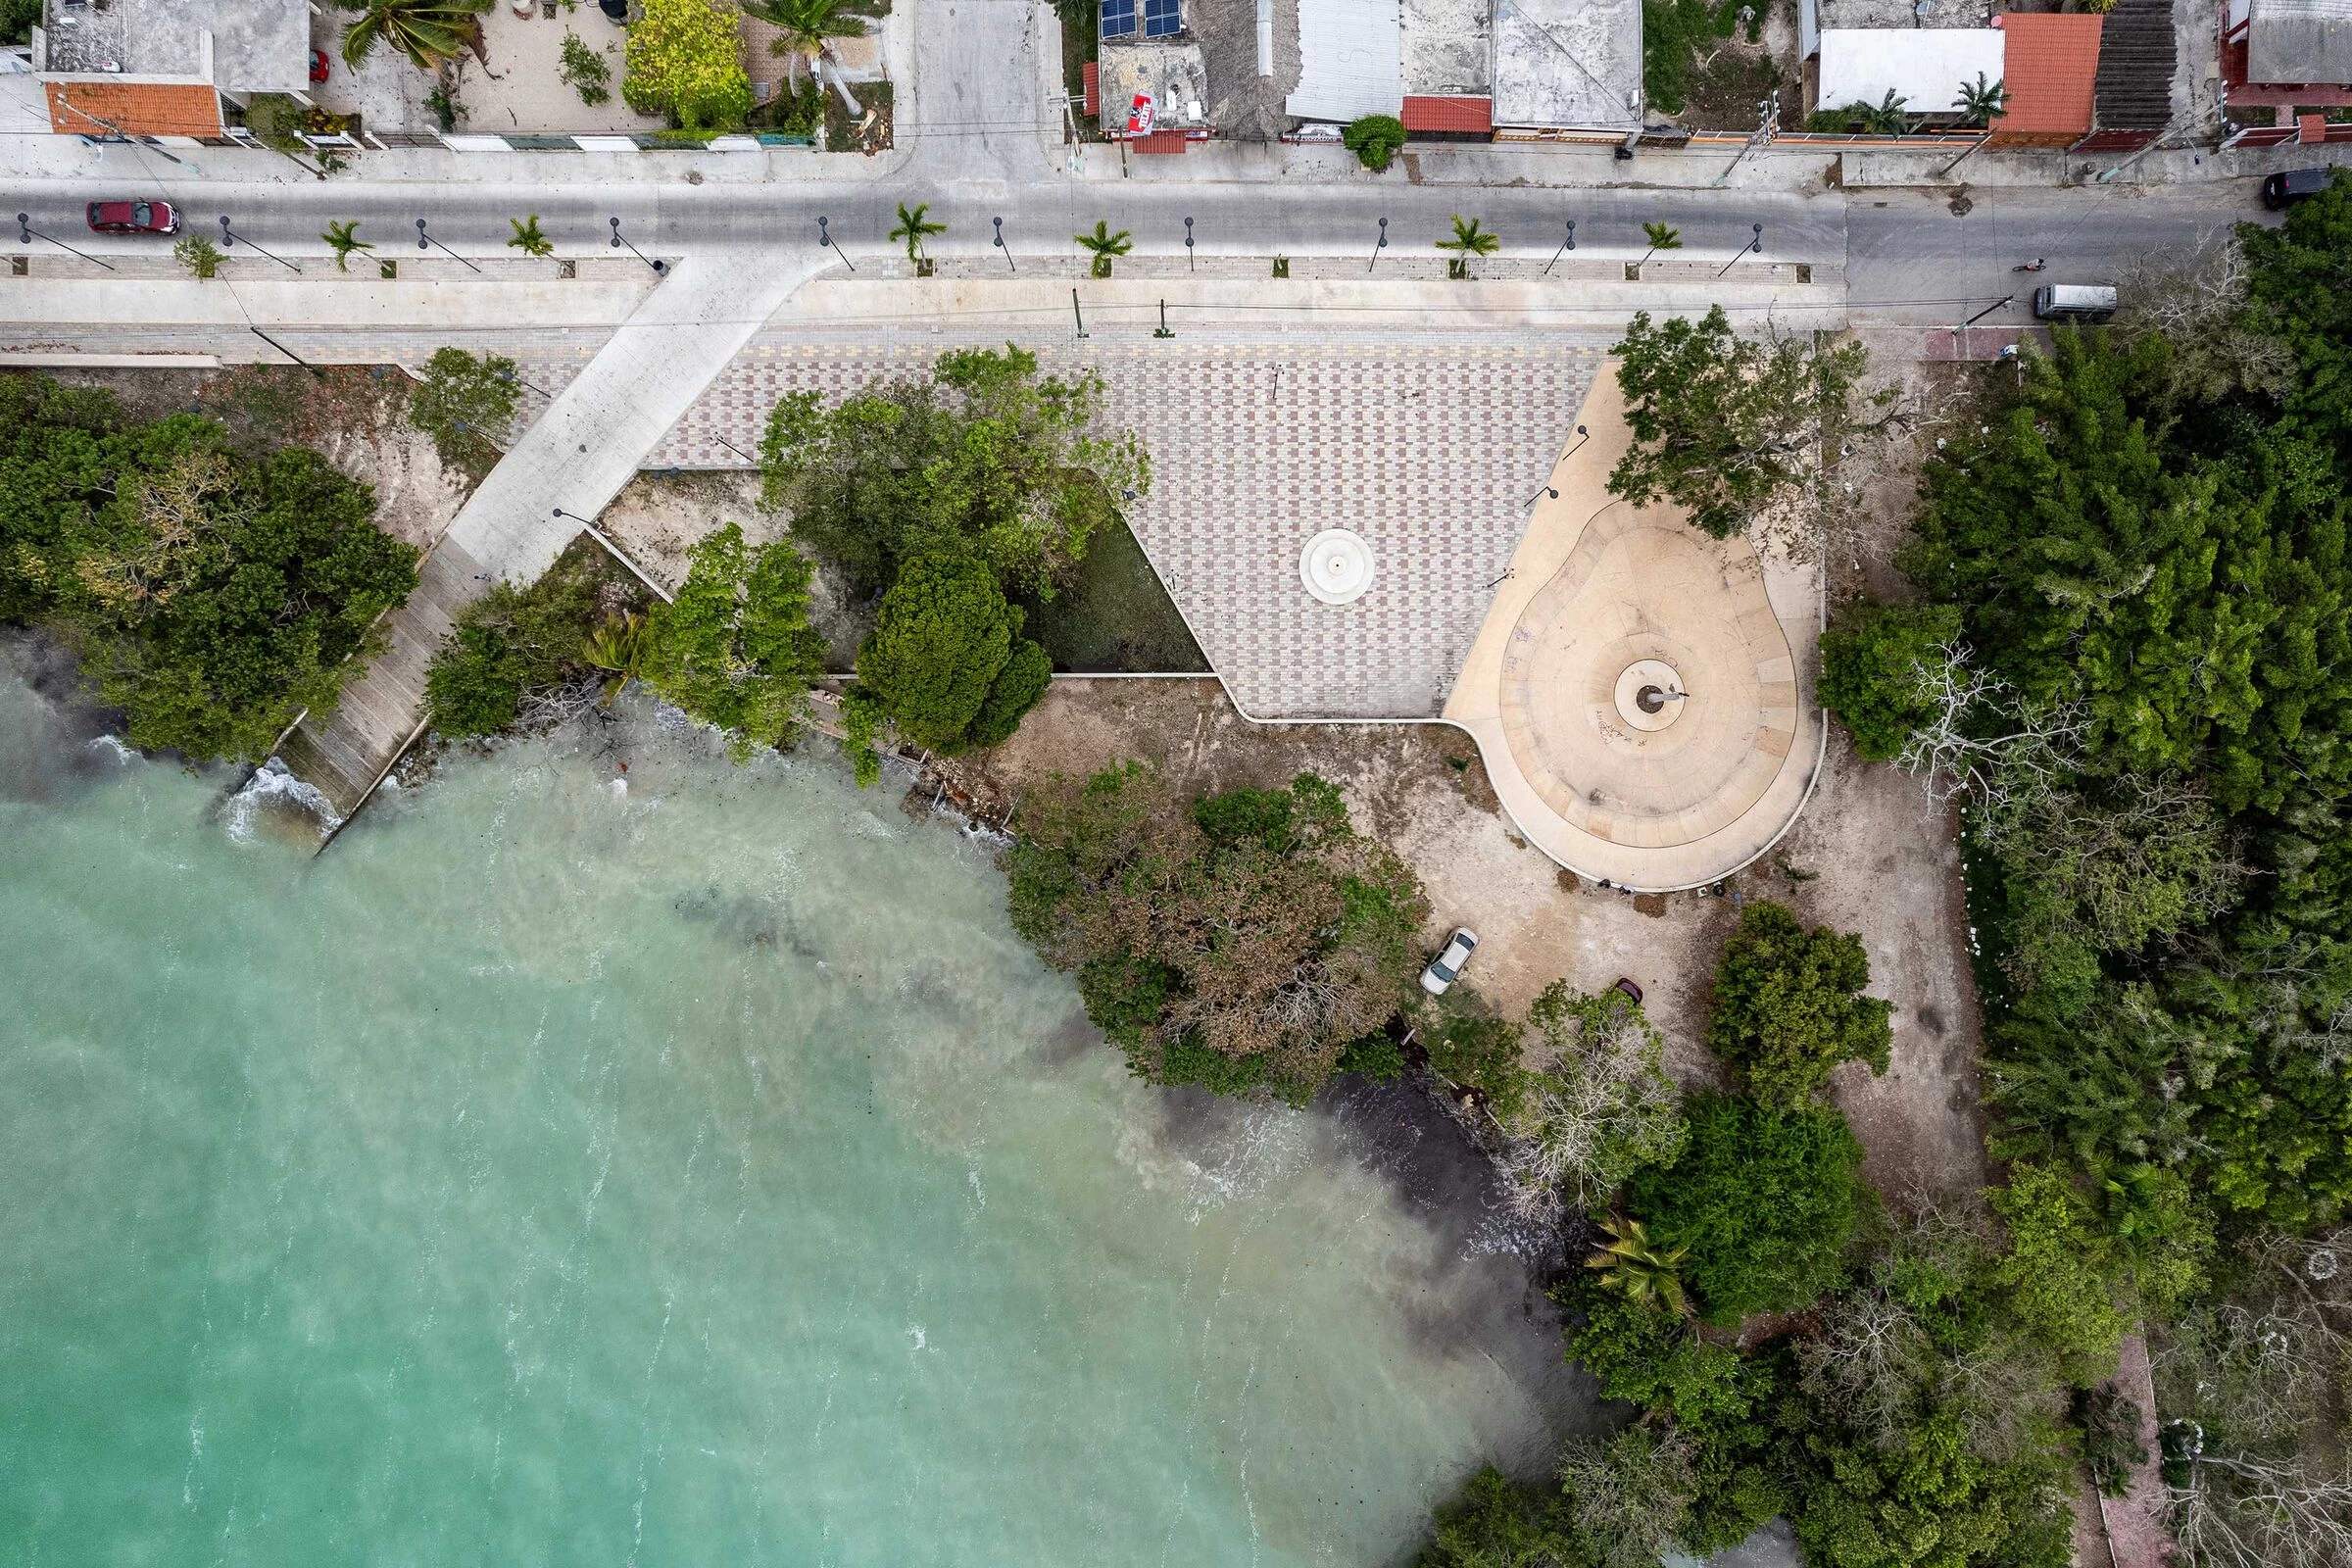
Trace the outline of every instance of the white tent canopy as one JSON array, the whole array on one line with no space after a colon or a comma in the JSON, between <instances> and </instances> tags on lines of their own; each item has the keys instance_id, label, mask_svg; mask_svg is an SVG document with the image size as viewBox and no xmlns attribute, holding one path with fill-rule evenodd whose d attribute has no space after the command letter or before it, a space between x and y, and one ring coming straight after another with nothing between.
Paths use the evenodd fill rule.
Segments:
<instances>
[{"instance_id":1,"label":"white tent canopy","mask_svg":"<svg viewBox=\"0 0 2352 1568\"><path fill-rule=\"evenodd\" d=\"M1825 29L1820 35L1818 107L1829 111L1861 101L1877 107L1891 90L1913 114L1952 114L1962 85L1974 85L1980 74L1989 83L2004 79L2004 33L1992 28L1946 29Z\"/></svg>"}]
</instances>

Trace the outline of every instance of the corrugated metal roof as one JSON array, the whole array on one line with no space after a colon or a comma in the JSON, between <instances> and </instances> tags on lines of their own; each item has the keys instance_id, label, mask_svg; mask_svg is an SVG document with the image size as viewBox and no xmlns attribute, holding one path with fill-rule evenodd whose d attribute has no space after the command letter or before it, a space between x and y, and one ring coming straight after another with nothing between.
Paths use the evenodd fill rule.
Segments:
<instances>
[{"instance_id":1,"label":"corrugated metal roof","mask_svg":"<svg viewBox=\"0 0 2352 1568\"><path fill-rule=\"evenodd\" d=\"M1993 121L1993 128L2006 133L2083 133L2090 130L2103 18L2096 14L2012 13L2002 18L2005 42L2002 78L2007 88L2005 111Z\"/></svg>"},{"instance_id":2,"label":"corrugated metal roof","mask_svg":"<svg viewBox=\"0 0 2352 1568\"><path fill-rule=\"evenodd\" d=\"M1409 132L1486 133L1492 131L1492 99L1475 96L1430 96L1408 95L1403 98L1399 119Z\"/></svg>"},{"instance_id":3,"label":"corrugated metal roof","mask_svg":"<svg viewBox=\"0 0 2352 1568\"><path fill-rule=\"evenodd\" d=\"M1298 0L1298 26L1301 60L1300 83L1286 99L1287 112L1301 119L1347 122L1366 115L1398 115L1403 100L1401 25L1397 0Z\"/></svg>"},{"instance_id":4,"label":"corrugated metal roof","mask_svg":"<svg viewBox=\"0 0 2352 1568\"><path fill-rule=\"evenodd\" d=\"M2250 82L2308 83L2352 83L2352 0L2251 0L2247 76Z\"/></svg>"},{"instance_id":5,"label":"corrugated metal roof","mask_svg":"<svg viewBox=\"0 0 2352 1568\"><path fill-rule=\"evenodd\" d=\"M1957 29L1826 29L1821 33L1818 105L1829 110L1858 102L1879 105L1891 90L1912 114L1952 114L1961 84L1973 84L1981 73L1990 81L2004 77L2004 32L1989 28Z\"/></svg>"}]
</instances>

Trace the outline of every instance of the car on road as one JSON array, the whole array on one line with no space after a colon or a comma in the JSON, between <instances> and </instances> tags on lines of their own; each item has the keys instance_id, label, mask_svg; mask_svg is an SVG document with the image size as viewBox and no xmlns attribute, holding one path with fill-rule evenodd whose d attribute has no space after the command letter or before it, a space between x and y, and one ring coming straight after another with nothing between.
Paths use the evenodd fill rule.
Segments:
<instances>
[{"instance_id":1,"label":"car on road","mask_svg":"<svg viewBox=\"0 0 2352 1568\"><path fill-rule=\"evenodd\" d=\"M168 235L177 232L180 226L180 214L167 202L143 200L94 201L86 206L88 227L95 232L110 234L149 234Z\"/></svg>"},{"instance_id":2,"label":"car on road","mask_svg":"<svg viewBox=\"0 0 2352 1568\"><path fill-rule=\"evenodd\" d=\"M1443 995L1456 979L1478 943L1476 934L1466 928L1456 928L1442 953L1429 963L1420 976L1420 986L1431 995Z\"/></svg>"},{"instance_id":3,"label":"car on road","mask_svg":"<svg viewBox=\"0 0 2352 1568\"><path fill-rule=\"evenodd\" d=\"M2325 168L2279 172L2268 176L2261 187L2263 205L2275 212L2324 192L2329 184L2330 171Z\"/></svg>"},{"instance_id":4,"label":"car on road","mask_svg":"<svg viewBox=\"0 0 2352 1568\"><path fill-rule=\"evenodd\" d=\"M2038 287L2033 294L2033 312L2037 318L2045 320L2097 322L2109 319L2118 308L2118 290L2112 285L2060 285Z\"/></svg>"}]
</instances>

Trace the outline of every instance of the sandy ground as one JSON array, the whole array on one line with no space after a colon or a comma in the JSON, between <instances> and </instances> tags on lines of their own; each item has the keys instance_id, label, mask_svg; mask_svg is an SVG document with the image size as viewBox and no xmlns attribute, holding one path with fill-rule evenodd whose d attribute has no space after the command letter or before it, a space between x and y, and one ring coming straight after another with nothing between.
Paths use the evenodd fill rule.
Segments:
<instances>
[{"instance_id":1,"label":"sandy ground","mask_svg":"<svg viewBox=\"0 0 2352 1568\"><path fill-rule=\"evenodd\" d=\"M600 527L625 555L657 582L673 591L686 578L692 545L729 520L740 524L749 544L764 544L789 533L779 517L760 508L760 476L749 471L693 471L670 474L642 474L625 487L600 518ZM830 668L848 670L867 626L831 571L819 564L812 586L812 621L826 639Z\"/></svg>"},{"instance_id":2,"label":"sandy ground","mask_svg":"<svg viewBox=\"0 0 2352 1568\"><path fill-rule=\"evenodd\" d=\"M458 96L467 111L460 130L484 133L512 132L658 131L666 124L662 117L638 115L621 98L625 29L613 24L591 3L583 3L549 20L536 5L528 17L516 16L508 0L499 0L481 18L488 68L469 55L461 57L462 86ZM591 108L560 74L562 43L568 30L604 57L610 69L609 99Z\"/></svg>"},{"instance_id":3,"label":"sandy ground","mask_svg":"<svg viewBox=\"0 0 2352 1568\"><path fill-rule=\"evenodd\" d=\"M1007 745L958 765L975 798L997 810L1053 773L1089 771L1126 756L1152 760L1190 790L1274 784L1309 768L1344 786L1359 826L1389 842L1419 873L1432 901L1431 947L1457 923L1478 930L1482 944L1463 983L1494 1009L1517 1013L1554 978L1594 991L1625 975L1644 987L1649 1013L1668 1039L1670 1066L1684 1082L1710 1082L1720 1070L1701 1044L1718 952L1737 919L1733 899L1700 893L1633 897L1581 883L1524 841L1499 810L1471 741L1449 726L1430 724L1254 726L1240 717L1213 679L1191 680L1059 680ZM1984 1174L1974 1070L1977 1025L1951 824L1931 820L1916 785L1903 774L1854 761L1837 739L1818 794L1782 850L1727 884L1727 895L1780 899L1811 920L1862 933L1872 960L1875 992L1896 1002L1891 1071L1876 1081L1863 1066L1842 1068L1832 1089L1867 1150L1869 1178L1887 1196L1976 1187Z\"/></svg>"}]
</instances>

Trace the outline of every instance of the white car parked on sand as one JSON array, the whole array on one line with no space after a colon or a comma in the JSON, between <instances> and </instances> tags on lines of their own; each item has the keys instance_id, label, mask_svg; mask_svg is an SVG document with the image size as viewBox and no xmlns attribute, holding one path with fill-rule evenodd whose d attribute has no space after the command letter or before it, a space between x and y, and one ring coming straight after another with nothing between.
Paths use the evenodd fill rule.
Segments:
<instances>
[{"instance_id":1,"label":"white car parked on sand","mask_svg":"<svg viewBox=\"0 0 2352 1568\"><path fill-rule=\"evenodd\" d=\"M1466 928L1456 928L1443 952L1427 965L1420 977L1421 988L1432 995L1443 995L1456 979L1478 942L1476 934Z\"/></svg>"}]
</instances>

